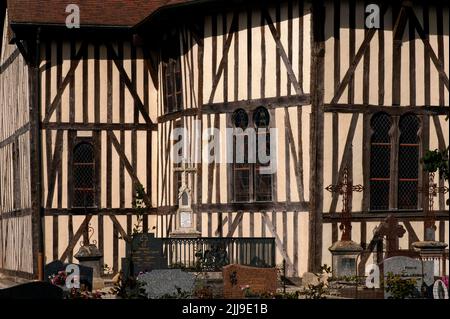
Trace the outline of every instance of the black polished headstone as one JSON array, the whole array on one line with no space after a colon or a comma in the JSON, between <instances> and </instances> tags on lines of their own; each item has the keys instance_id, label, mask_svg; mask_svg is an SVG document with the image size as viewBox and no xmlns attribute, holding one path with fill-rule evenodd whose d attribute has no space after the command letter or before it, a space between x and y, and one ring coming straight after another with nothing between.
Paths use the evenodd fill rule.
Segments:
<instances>
[{"instance_id":1,"label":"black polished headstone","mask_svg":"<svg viewBox=\"0 0 450 319\"><path fill-rule=\"evenodd\" d=\"M20 285L5 289L0 290L0 299L39 299L37 300L46 299L52 299L56 300L59 299L63 299L63 290L60 288L47 282L33 282Z\"/></svg>"},{"instance_id":2,"label":"black polished headstone","mask_svg":"<svg viewBox=\"0 0 450 319\"><path fill-rule=\"evenodd\" d=\"M127 244L127 258L122 259L122 270L126 276L131 275L136 276L143 273L159 269L167 269L167 261L163 252L163 243L162 239L155 238L154 234L144 233L146 234L138 234L134 235L131 244Z\"/></svg>"}]
</instances>

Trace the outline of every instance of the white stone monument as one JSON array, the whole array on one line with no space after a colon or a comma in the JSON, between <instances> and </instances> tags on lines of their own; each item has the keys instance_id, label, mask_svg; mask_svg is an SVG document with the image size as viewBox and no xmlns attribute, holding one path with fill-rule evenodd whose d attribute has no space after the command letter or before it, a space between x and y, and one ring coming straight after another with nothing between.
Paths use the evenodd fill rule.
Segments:
<instances>
[{"instance_id":1,"label":"white stone monument","mask_svg":"<svg viewBox=\"0 0 450 319\"><path fill-rule=\"evenodd\" d=\"M196 230L195 226L195 222L194 213L192 207L192 192L189 186L188 178L188 174L196 173L196 169L192 167L188 167L186 161L183 161L182 166L174 171L182 173L182 185L179 191L178 198L178 208L176 216L176 222L175 231L170 234L170 238L197 238L201 237L201 233Z\"/></svg>"}]
</instances>

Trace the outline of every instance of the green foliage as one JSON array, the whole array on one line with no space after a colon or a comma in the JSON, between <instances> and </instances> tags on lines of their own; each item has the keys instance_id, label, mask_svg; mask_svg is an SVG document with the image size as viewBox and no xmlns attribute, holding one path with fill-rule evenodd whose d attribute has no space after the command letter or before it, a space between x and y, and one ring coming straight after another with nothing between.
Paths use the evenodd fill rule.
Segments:
<instances>
[{"instance_id":1,"label":"green foliage","mask_svg":"<svg viewBox=\"0 0 450 319\"><path fill-rule=\"evenodd\" d=\"M133 227L133 234L139 234L143 232L143 226L144 214L146 209L146 205L144 199L145 193L145 189L142 184L138 184L137 186L136 184L136 197L132 204L133 208L136 212L137 218L137 222Z\"/></svg>"},{"instance_id":2,"label":"green foliage","mask_svg":"<svg viewBox=\"0 0 450 319\"><path fill-rule=\"evenodd\" d=\"M328 283L322 281L315 285L311 284L303 291L300 294L306 297L306 299L326 299L325 295L329 294L330 289ZM323 264L325 265L321 266L320 270L316 275L320 278L321 278L325 275L327 275L331 277L332 269L331 267L326 264Z\"/></svg>"},{"instance_id":3,"label":"green foliage","mask_svg":"<svg viewBox=\"0 0 450 319\"><path fill-rule=\"evenodd\" d=\"M147 299L147 296L145 292L144 284L136 280L136 278L130 276L127 280L122 273L118 281L111 290L111 294L115 295L123 299Z\"/></svg>"},{"instance_id":4,"label":"green foliage","mask_svg":"<svg viewBox=\"0 0 450 319\"><path fill-rule=\"evenodd\" d=\"M199 271L206 270L216 270L221 269L225 266L229 264L229 260L226 249L220 245L212 245L210 248L204 251L202 250L197 251L195 255L196 259L196 265L195 269Z\"/></svg>"},{"instance_id":5,"label":"green foliage","mask_svg":"<svg viewBox=\"0 0 450 319\"><path fill-rule=\"evenodd\" d=\"M261 293L258 293L254 291L249 287L246 287L244 290L244 297L247 298L262 298Z\"/></svg>"},{"instance_id":6,"label":"green foliage","mask_svg":"<svg viewBox=\"0 0 450 319\"><path fill-rule=\"evenodd\" d=\"M202 284L199 284L194 290L193 297L196 299L207 300L214 299L214 294L212 289L210 286L206 286Z\"/></svg>"},{"instance_id":7,"label":"green foliage","mask_svg":"<svg viewBox=\"0 0 450 319\"><path fill-rule=\"evenodd\" d=\"M296 292L277 293L274 295L273 296L274 299L278 299L293 300L297 300L301 294L299 291L294 291ZM271 299L269 298L264 298L264 294L263 297L262 295L263 299Z\"/></svg>"},{"instance_id":8,"label":"green foliage","mask_svg":"<svg viewBox=\"0 0 450 319\"><path fill-rule=\"evenodd\" d=\"M188 268L185 264L180 262L181 263L174 263L169 266L169 269L179 269L184 271L188 269Z\"/></svg>"},{"instance_id":9,"label":"green foliage","mask_svg":"<svg viewBox=\"0 0 450 319\"><path fill-rule=\"evenodd\" d=\"M422 160L423 165L426 172L432 173L439 172L440 178L441 178L447 181L449 180L449 147L445 150L436 150L427 152ZM450 205L449 199L447 201L447 205Z\"/></svg>"},{"instance_id":10,"label":"green foliage","mask_svg":"<svg viewBox=\"0 0 450 319\"><path fill-rule=\"evenodd\" d=\"M418 292L416 286L418 281L413 278L406 278L401 275L394 275L393 273L389 273L385 282L386 291L391 295L390 299L410 299L418 297Z\"/></svg>"},{"instance_id":11,"label":"green foliage","mask_svg":"<svg viewBox=\"0 0 450 319\"><path fill-rule=\"evenodd\" d=\"M181 290L181 289L177 287L177 292L173 294L167 294L161 297L160 299L190 299L192 296L190 292L186 292Z\"/></svg>"},{"instance_id":12,"label":"green foliage","mask_svg":"<svg viewBox=\"0 0 450 319\"><path fill-rule=\"evenodd\" d=\"M306 299L325 299L325 295L328 293L328 289L325 283L321 282L319 284L315 285L309 285L307 289L300 293L306 297Z\"/></svg>"},{"instance_id":13,"label":"green foliage","mask_svg":"<svg viewBox=\"0 0 450 319\"><path fill-rule=\"evenodd\" d=\"M432 173L439 172L442 179L449 180L449 159L448 155L450 150L446 150L436 150L427 152L422 160L424 167L425 171Z\"/></svg>"}]
</instances>

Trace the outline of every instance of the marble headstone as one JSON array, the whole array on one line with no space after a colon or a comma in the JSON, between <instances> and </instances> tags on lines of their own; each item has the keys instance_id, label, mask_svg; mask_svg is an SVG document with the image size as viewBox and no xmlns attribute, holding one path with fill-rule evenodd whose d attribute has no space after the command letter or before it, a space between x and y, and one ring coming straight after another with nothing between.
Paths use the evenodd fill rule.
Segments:
<instances>
[{"instance_id":1,"label":"marble headstone","mask_svg":"<svg viewBox=\"0 0 450 319\"><path fill-rule=\"evenodd\" d=\"M421 291L422 283L422 277L425 284L429 286L433 285L434 281L434 266L433 262L425 261L423 263L423 268L422 266L422 262L419 260L401 256L397 256L384 260L384 273L385 279L389 273L396 275L401 275L407 278L412 278L417 280L417 287L418 291ZM385 293L385 297L389 297L386 293Z\"/></svg>"}]
</instances>

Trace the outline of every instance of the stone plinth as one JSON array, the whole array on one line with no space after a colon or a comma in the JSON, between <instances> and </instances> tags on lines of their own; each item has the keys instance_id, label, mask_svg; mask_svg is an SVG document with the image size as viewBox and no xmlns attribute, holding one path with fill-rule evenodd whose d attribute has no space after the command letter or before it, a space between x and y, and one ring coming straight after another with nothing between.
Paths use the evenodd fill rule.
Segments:
<instances>
[{"instance_id":1,"label":"stone plinth","mask_svg":"<svg viewBox=\"0 0 450 319\"><path fill-rule=\"evenodd\" d=\"M329 249L332 255L332 263L333 275L336 277L348 277L357 275L357 262L358 256L362 253L363 249L360 245L352 241L336 241Z\"/></svg>"}]
</instances>

